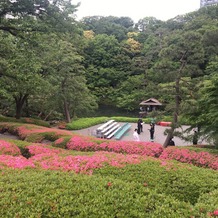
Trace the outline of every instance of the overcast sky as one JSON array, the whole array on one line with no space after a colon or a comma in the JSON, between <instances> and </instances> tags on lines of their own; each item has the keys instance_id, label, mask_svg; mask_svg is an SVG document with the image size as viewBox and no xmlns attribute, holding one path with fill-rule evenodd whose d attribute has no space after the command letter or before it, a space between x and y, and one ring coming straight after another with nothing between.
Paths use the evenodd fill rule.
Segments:
<instances>
[{"instance_id":1,"label":"overcast sky","mask_svg":"<svg viewBox=\"0 0 218 218\"><path fill-rule=\"evenodd\" d=\"M76 14L78 19L83 18L81 17L98 15L103 16L110 16L110 15L119 17L126 16L131 18L135 22L142 18L152 16L158 19L165 21L178 15L181 15L198 10L200 6L200 0L73 0L73 4L80 2L81 4Z\"/></svg>"}]
</instances>

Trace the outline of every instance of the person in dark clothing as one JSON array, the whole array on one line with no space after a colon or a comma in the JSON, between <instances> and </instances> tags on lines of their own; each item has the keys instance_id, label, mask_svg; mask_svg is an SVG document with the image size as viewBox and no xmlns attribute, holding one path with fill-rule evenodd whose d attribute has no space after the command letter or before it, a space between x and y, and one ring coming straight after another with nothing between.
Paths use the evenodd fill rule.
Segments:
<instances>
[{"instance_id":1,"label":"person in dark clothing","mask_svg":"<svg viewBox=\"0 0 218 218\"><path fill-rule=\"evenodd\" d=\"M198 133L195 129L194 131L193 140L193 145L197 145L198 141Z\"/></svg>"},{"instance_id":2,"label":"person in dark clothing","mask_svg":"<svg viewBox=\"0 0 218 218\"><path fill-rule=\"evenodd\" d=\"M153 141L154 139L155 125L156 124L152 123L150 125L150 130L149 128L150 134L150 140Z\"/></svg>"},{"instance_id":3,"label":"person in dark clothing","mask_svg":"<svg viewBox=\"0 0 218 218\"><path fill-rule=\"evenodd\" d=\"M175 141L174 143L173 138L172 136L169 142L168 146L175 146Z\"/></svg>"},{"instance_id":4,"label":"person in dark clothing","mask_svg":"<svg viewBox=\"0 0 218 218\"><path fill-rule=\"evenodd\" d=\"M142 131L143 133L143 122L141 118L140 118L137 123L137 128L138 126L137 131L139 135Z\"/></svg>"}]
</instances>

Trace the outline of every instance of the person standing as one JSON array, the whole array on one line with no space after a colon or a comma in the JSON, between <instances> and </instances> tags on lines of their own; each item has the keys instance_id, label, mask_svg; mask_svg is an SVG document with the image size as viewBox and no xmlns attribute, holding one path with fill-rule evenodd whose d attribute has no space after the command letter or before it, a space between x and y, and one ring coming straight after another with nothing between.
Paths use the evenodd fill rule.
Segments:
<instances>
[{"instance_id":1,"label":"person standing","mask_svg":"<svg viewBox=\"0 0 218 218\"><path fill-rule=\"evenodd\" d=\"M138 118L137 127L138 128L137 131L139 135L142 131L143 133L143 122L141 118L139 120Z\"/></svg>"},{"instance_id":2,"label":"person standing","mask_svg":"<svg viewBox=\"0 0 218 218\"><path fill-rule=\"evenodd\" d=\"M154 141L154 136L155 128L155 124L153 123L150 124L150 130L149 128L150 134L150 140L153 141Z\"/></svg>"},{"instance_id":3,"label":"person standing","mask_svg":"<svg viewBox=\"0 0 218 218\"><path fill-rule=\"evenodd\" d=\"M139 134L138 133L138 129L135 129L133 135L134 141L140 141Z\"/></svg>"},{"instance_id":4,"label":"person standing","mask_svg":"<svg viewBox=\"0 0 218 218\"><path fill-rule=\"evenodd\" d=\"M175 141L174 143L173 137L171 137L169 142L168 146L175 146Z\"/></svg>"},{"instance_id":5,"label":"person standing","mask_svg":"<svg viewBox=\"0 0 218 218\"><path fill-rule=\"evenodd\" d=\"M197 145L198 143L198 134L197 130L194 130L193 141L193 145Z\"/></svg>"}]
</instances>

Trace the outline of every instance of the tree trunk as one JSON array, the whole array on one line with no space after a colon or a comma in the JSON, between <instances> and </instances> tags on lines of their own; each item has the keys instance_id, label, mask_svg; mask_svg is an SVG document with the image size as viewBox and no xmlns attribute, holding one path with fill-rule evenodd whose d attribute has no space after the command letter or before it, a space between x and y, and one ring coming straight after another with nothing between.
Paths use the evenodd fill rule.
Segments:
<instances>
[{"instance_id":1,"label":"tree trunk","mask_svg":"<svg viewBox=\"0 0 218 218\"><path fill-rule=\"evenodd\" d=\"M69 124L71 120L70 117L69 106L65 98L64 99L64 111L67 124L68 122Z\"/></svg>"},{"instance_id":2,"label":"tree trunk","mask_svg":"<svg viewBox=\"0 0 218 218\"><path fill-rule=\"evenodd\" d=\"M16 104L16 116L15 114L16 119L20 119L21 117L22 109L25 102L28 96L27 94L23 95L21 93L19 97L18 96L14 96L14 97Z\"/></svg>"},{"instance_id":3,"label":"tree trunk","mask_svg":"<svg viewBox=\"0 0 218 218\"><path fill-rule=\"evenodd\" d=\"M184 60L187 52L184 52L184 53L180 60L181 63L180 68L178 71L178 75L176 80L175 83L175 108L174 112L172 125L170 130L163 145L163 147L167 147L171 138L173 137L174 131L177 128L178 124L179 109L180 105L181 98L180 95L180 85L181 75L182 71L186 64L186 61Z\"/></svg>"},{"instance_id":4,"label":"tree trunk","mask_svg":"<svg viewBox=\"0 0 218 218\"><path fill-rule=\"evenodd\" d=\"M51 111L45 116L44 121L46 121L50 115L51 115L53 111Z\"/></svg>"},{"instance_id":5,"label":"tree trunk","mask_svg":"<svg viewBox=\"0 0 218 218\"><path fill-rule=\"evenodd\" d=\"M175 108L174 112L172 125L169 131L166 139L164 143L163 147L167 147L171 138L173 137L174 131L176 128L178 124L179 107L180 105L180 78L179 76L176 80L175 85L175 92L176 90L175 99Z\"/></svg>"},{"instance_id":6,"label":"tree trunk","mask_svg":"<svg viewBox=\"0 0 218 218\"><path fill-rule=\"evenodd\" d=\"M70 115L69 106L69 102L68 104L67 100L65 96L66 96L65 94L66 92L65 87L66 89L66 84L67 78L64 78L64 79L61 84L61 90L63 95L64 109L64 115L66 119L66 122L69 123L71 122Z\"/></svg>"},{"instance_id":7,"label":"tree trunk","mask_svg":"<svg viewBox=\"0 0 218 218\"><path fill-rule=\"evenodd\" d=\"M42 110L38 115L37 117L41 118L41 117L43 113Z\"/></svg>"},{"instance_id":8,"label":"tree trunk","mask_svg":"<svg viewBox=\"0 0 218 218\"><path fill-rule=\"evenodd\" d=\"M28 99L25 100L26 106L26 117L30 117L29 108Z\"/></svg>"}]
</instances>

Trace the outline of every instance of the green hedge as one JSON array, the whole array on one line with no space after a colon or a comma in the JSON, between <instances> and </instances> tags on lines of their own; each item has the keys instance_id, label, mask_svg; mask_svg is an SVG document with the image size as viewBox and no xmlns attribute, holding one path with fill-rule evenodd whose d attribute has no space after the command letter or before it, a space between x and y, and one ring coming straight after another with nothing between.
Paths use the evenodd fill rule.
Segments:
<instances>
[{"instance_id":1,"label":"green hedge","mask_svg":"<svg viewBox=\"0 0 218 218\"><path fill-rule=\"evenodd\" d=\"M91 118L81 118L73 120L71 123L67 124L66 128L69 130L78 130L90 127L95 125L102 124L107 121L112 119L118 122L122 122L137 123L137 122L139 118L123 117L93 117ZM148 123L152 122L151 121L151 118L143 118L143 122Z\"/></svg>"},{"instance_id":2,"label":"green hedge","mask_svg":"<svg viewBox=\"0 0 218 218\"><path fill-rule=\"evenodd\" d=\"M218 172L216 171L200 168L186 164L182 164L175 161L170 162L173 164L164 167L160 167L160 163L157 161L146 161L141 164L137 165L129 165L124 168L117 169L112 167L102 168L95 171L96 175L100 175L103 177L108 176L115 179L120 179L123 181L130 182L134 181L134 182L142 184L145 182L147 183L149 188L154 189L159 193L163 193L167 195L173 196L176 200L182 201L189 202L194 205L202 194L211 192L212 191L218 189ZM210 178L210 183L208 183L208 178Z\"/></svg>"},{"instance_id":3,"label":"green hedge","mask_svg":"<svg viewBox=\"0 0 218 218\"><path fill-rule=\"evenodd\" d=\"M81 129L90 127L96 125L103 123L109 120L109 118L107 117L93 117L91 118L82 118L73 120L72 122L67 124L66 127L69 130L79 130Z\"/></svg>"},{"instance_id":4,"label":"green hedge","mask_svg":"<svg viewBox=\"0 0 218 218\"><path fill-rule=\"evenodd\" d=\"M177 167L182 169L167 170L159 166L157 162L149 161L143 164L125 167L120 169L112 167L108 167L96 170L92 176L84 175L77 175L73 173L69 173L50 171L24 170L7 170L1 171L0 183L1 187L0 210L1 217L13 218L18 217L91 217L95 218L108 217L125 217L130 218L134 217L138 218L143 217L154 218L159 217L174 218L207 217L208 213L215 211L218 207L217 172L204 169L198 169L195 167ZM205 181L210 177L210 182ZM192 203L188 202L189 198Z\"/></svg>"},{"instance_id":5,"label":"green hedge","mask_svg":"<svg viewBox=\"0 0 218 218\"><path fill-rule=\"evenodd\" d=\"M2 217L12 218L17 217L90 217L96 218L109 217L107 218L122 217L128 218L137 217L182 217L190 217L191 213L190 209L191 205L188 203L178 201L172 197L157 193L141 185L130 183L115 179L104 178L97 176L93 176L77 175L69 173L64 173L48 171L42 171L38 172L24 170L26 171L6 171L1 178L1 187L5 187L1 190L0 207L0 213Z\"/></svg>"}]
</instances>

